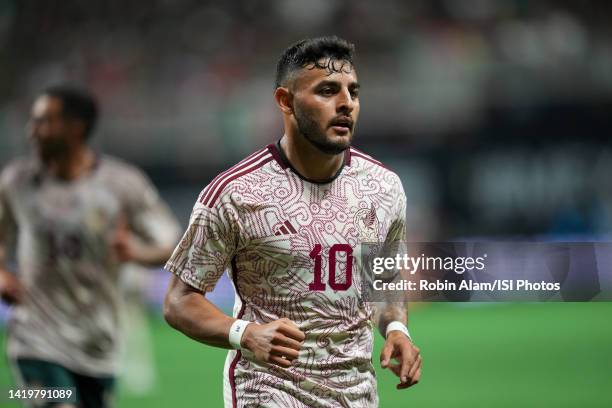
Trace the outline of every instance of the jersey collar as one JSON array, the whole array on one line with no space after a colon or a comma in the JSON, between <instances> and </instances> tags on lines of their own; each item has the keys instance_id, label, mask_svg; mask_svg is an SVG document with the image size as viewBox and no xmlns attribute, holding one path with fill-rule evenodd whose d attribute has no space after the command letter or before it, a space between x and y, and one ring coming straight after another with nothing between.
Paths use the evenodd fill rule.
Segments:
<instances>
[{"instance_id":1,"label":"jersey collar","mask_svg":"<svg viewBox=\"0 0 612 408\"><path fill-rule=\"evenodd\" d=\"M310 183L317 184L327 184L333 181L338 178L342 171L345 166L350 166L351 162L351 157L350 148L346 148L344 155L344 159L343 163L336 173L330 178L326 180L318 181L313 180L305 177L298 172L291 164L282 150L280 144L280 139L275 143L269 144L267 147L276 162L280 165L282 169L289 169L297 175L301 179Z\"/></svg>"}]
</instances>

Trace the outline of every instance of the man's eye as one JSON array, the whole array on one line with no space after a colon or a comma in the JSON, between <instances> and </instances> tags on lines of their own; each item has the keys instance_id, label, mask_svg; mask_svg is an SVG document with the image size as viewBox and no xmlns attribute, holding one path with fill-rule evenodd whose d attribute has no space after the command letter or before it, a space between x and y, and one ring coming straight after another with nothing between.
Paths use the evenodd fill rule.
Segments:
<instances>
[{"instance_id":1,"label":"man's eye","mask_svg":"<svg viewBox=\"0 0 612 408\"><path fill-rule=\"evenodd\" d=\"M320 92L324 95L329 95L333 94L333 89L328 87L324 87L326 88L322 88Z\"/></svg>"},{"instance_id":2,"label":"man's eye","mask_svg":"<svg viewBox=\"0 0 612 408\"><path fill-rule=\"evenodd\" d=\"M351 91L351 95L353 98L357 98L359 95L359 91L357 90L353 90L355 91Z\"/></svg>"}]
</instances>

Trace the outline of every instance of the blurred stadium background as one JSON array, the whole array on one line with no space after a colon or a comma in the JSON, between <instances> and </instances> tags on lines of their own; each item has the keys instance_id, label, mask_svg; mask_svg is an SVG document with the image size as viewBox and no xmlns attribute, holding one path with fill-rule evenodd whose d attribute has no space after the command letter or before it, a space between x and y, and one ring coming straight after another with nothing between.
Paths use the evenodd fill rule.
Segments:
<instances>
[{"instance_id":1,"label":"blurred stadium background","mask_svg":"<svg viewBox=\"0 0 612 408\"><path fill-rule=\"evenodd\" d=\"M92 88L102 106L102 118L94 139L96 148L136 163L146 170L184 225L198 192L214 175L262 145L279 139L283 128L272 98L273 76L277 56L290 43L304 37L335 33L357 44L362 110L355 145L385 162L401 175L409 200L409 239L424 241L443 240L460 237L529 238L579 241L608 240L612 224L612 145L612 4L602 1L453 0L380 2L315 0L210 2L200 0L102 1L64 1L2 0L0 4L0 166L28 151L23 131L33 98L45 86L65 81ZM380 371L381 407L419 406L496 407L608 407L612 405L611 303L474 305L440 304L416 307L411 314L412 331L426 358L422 383L409 391L395 392L392 376ZM119 407L221 406L222 361L226 352L202 346L165 327L158 310L167 277L162 271L126 271L126 293L134 309L125 309L131 330ZM227 281L221 282L213 297L228 311L233 297ZM0 385L12 383L5 359L0 359ZM0 325L9 312L0 308Z\"/></svg>"}]
</instances>

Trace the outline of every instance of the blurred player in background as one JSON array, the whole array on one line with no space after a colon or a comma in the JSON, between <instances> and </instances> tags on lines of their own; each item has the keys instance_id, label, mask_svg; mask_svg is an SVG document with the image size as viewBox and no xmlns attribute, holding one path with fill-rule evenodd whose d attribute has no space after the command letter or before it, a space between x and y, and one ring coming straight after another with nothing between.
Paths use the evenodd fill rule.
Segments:
<instances>
[{"instance_id":1,"label":"blurred player in background","mask_svg":"<svg viewBox=\"0 0 612 408\"><path fill-rule=\"evenodd\" d=\"M165 268L173 273L165 303L165 317L171 325L194 339L213 346L237 349L229 351L225 369L225 407L374 407L378 405L375 374L371 359L373 344L372 323L377 324L386 340L380 357L383 367L390 367L400 378L399 389L418 383L421 370L421 358L406 329L405 305L388 304L376 314L371 304L360 301L360 245L364 242L388 242L405 239L406 198L399 177L371 157L352 148L351 143L359 111L359 86L353 62L353 45L334 36L301 41L285 50L277 65L275 99L283 116L285 133L279 141L256 152L214 179L201 193L192 213L189 227ZM233 318L225 315L201 294L212 290L227 267L237 292ZM398 364L389 364L392 358L398 359Z\"/></svg>"},{"instance_id":2,"label":"blurred player in background","mask_svg":"<svg viewBox=\"0 0 612 408\"><path fill-rule=\"evenodd\" d=\"M97 104L87 92L70 87L60 86L47 89L34 101L29 126L29 137L35 152L33 157L17 159L3 170L0 179L0 249L4 256L7 243L14 242L16 250L17 274L8 273L4 259L0 265L0 293L5 301L15 305L8 328L8 353L19 386L76 387L79 406L100 407L109 405L118 366L120 293L118 270L121 263L131 261L147 265L160 264L167 260L178 237L178 223L143 172L120 160L97 154L86 144L97 120Z\"/></svg>"}]
</instances>

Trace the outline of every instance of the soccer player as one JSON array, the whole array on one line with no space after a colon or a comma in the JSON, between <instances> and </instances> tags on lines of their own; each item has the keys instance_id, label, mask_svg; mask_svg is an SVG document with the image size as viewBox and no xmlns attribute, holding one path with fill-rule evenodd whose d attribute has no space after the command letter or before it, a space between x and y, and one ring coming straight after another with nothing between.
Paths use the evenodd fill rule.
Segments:
<instances>
[{"instance_id":1,"label":"soccer player","mask_svg":"<svg viewBox=\"0 0 612 408\"><path fill-rule=\"evenodd\" d=\"M180 233L177 222L142 171L122 161L95 153L87 142L96 122L97 104L87 92L67 86L47 88L34 102L29 123L29 137L34 146L34 157L18 159L8 165L0 175L0 255L12 241L16 246L17 275L8 272L4 257L0 257L0 296L15 306L8 327L7 352L19 386L42 387L75 387L77 394L76 406L93 407L108 406L118 366L119 340L120 295L118 269L121 262L130 261L148 265L163 264L171 254Z\"/></svg>"},{"instance_id":2,"label":"soccer player","mask_svg":"<svg viewBox=\"0 0 612 408\"><path fill-rule=\"evenodd\" d=\"M399 177L374 159L350 146L359 113L359 85L353 62L353 45L335 36L302 40L289 47L278 61L274 97L283 118L285 133L279 141L256 152L215 178L201 193L194 207L187 231L165 267L173 273L165 302L165 316L170 325L196 340L217 347L230 348L225 367L225 407L378 407L375 373L371 360L373 344L372 325L377 324L386 339L380 359L383 367L388 367L401 378L398 388L405 388L417 383L421 373L421 358L406 329L405 305L388 304L376 314L371 304L361 301L358 273L360 245L364 242L384 243L404 239L406 199ZM226 316L201 294L211 291L227 267L237 293L233 317ZM392 358L398 359L399 364L390 364Z\"/></svg>"}]
</instances>

